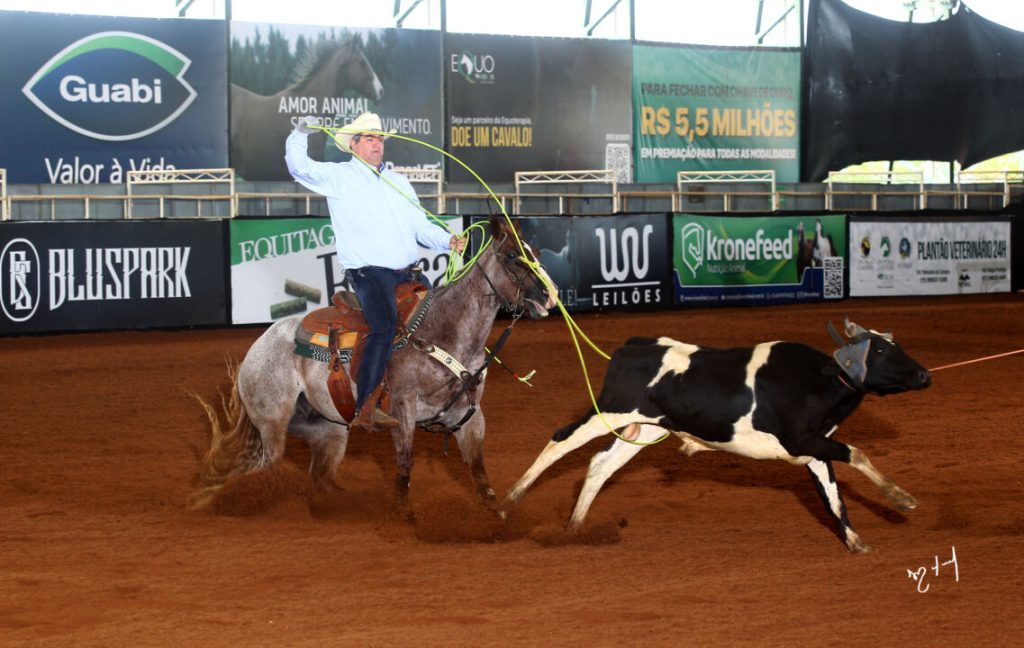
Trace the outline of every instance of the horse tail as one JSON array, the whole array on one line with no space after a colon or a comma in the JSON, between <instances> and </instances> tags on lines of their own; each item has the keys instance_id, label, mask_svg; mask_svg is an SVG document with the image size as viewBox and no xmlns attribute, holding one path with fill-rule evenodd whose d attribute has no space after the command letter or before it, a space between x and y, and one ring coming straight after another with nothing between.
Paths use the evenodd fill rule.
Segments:
<instances>
[{"instance_id":1,"label":"horse tail","mask_svg":"<svg viewBox=\"0 0 1024 648\"><path fill-rule=\"evenodd\" d=\"M232 478L262 468L264 452L261 435L250 419L238 392L238 365L228 364L228 375L231 381L230 397L226 398L221 392L221 410L223 421L216 408L197 395L193 395L203 408L208 418L211 429L211 445L201 460L198 478L199 487L188 499L188 506L194 510L205 509L220 489Z\"/></svg>"}]
</instances>

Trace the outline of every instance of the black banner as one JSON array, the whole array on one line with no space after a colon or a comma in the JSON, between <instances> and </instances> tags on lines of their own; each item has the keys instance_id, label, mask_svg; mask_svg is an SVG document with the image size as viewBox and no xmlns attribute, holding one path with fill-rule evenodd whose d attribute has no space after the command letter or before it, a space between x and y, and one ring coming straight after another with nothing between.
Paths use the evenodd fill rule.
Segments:
<instances>
[{"instance_id":1,"label":"black banner","mask_svg":"<svg viewBox=\"0 0 1024 648\"><path fill-rule=\"evenodd\" d=\"M667 214L638 214L611 216L543 216L514 218L522 239L531 246L559 290L559 298L569 312L586 312L598 310L633 310L672 307L670 241Z\"/></svg>"},{"instance_id":2,"label":"black banner","mask_svg":"<svg viewBox=\"0 0 1024 648\"><path fill-rule=\"evenodd\" d=\"M575 263L578 275L575 298L577 310L632 310L670 307L672 303L670 248L671 239L668 229L668 216L664 214L641 214L595 217L576 217L572 219L575 243Z\"/></svg>"},{"instance_id":3,"label":"black banner","mask_svg":"<svg viewBox=\"0 0 1024 648\"><path fill-rule=\"evenodd\" d=\"M85 330L143 328L227 323L225 276L226 271L224 221L146 221L7 223L0 226L0 333L7 334Z\"/></svg>"},{"instance_id":4,"label":"black banner","mask_svg":"<svg viewBox=\"0 0 1024 648\"><path fill-rule=\"evenodd\" d=\"M629 43L581 39L512 37L466 34L447 34L445 40L448 113L447 149L487 181L511 181L515 171L616 169L619 182L632 182L631 162L632 100L630 95L631 59ZM469 172L457 163L449 162L449 178L453 181L474 181Z\"/></svg>"},{"instance_id":5,"label":"black banner","mask_svg":"<svg viewBox=\"0 0 1024 648\"><path fill-rule=\"evenodd\" d=\"M893 159L958 161L965 167L995 156L1024 148L1024 130L1018 126L1024 121L1024 33L990 22L961 3L948 20L924 24L895 22L858 11L839 0L819 0L810 4L805 62L807 83L806 115L802 176L805 181L821 181L829 171L868 161Z\"/></svg>"}]
</instances>

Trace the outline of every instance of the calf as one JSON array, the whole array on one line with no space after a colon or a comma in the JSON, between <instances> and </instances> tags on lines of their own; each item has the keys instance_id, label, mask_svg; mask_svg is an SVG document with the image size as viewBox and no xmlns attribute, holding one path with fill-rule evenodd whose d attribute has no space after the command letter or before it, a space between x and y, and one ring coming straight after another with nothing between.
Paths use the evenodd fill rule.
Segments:
<instances>
[{"instance_id":1,"label":"calf","mask_svg":"<svg viewBox=\"0 0 1024 648\"><path fill-rule=\"evenodd\" d=\"M667 338L633 338L613 354L598 402L599 414L587 414L558 432L505 497L498 511L505 518L541 473L567 453L613 430L618 438L611 445L594 456L567 529L578 531L596 494L608 478L644 447L669 432L683 440L681 451L688 455L701 450L722 450L757 459L778 459L806 466L849 551L870 551L851 527L835 479L832 461L845 462L866 474L900 510L917 506L914 498L879 472L861 450L830 438L838 425L856 409L867 393L884 395L928 387L931 374L907 355L890 336L845 321L848 342L842 340L829 323L829 330L840 346L831 357L806 345L789 342L769 342L746 348L717 349L686 344Z\"/></svg>"}]
</instances>

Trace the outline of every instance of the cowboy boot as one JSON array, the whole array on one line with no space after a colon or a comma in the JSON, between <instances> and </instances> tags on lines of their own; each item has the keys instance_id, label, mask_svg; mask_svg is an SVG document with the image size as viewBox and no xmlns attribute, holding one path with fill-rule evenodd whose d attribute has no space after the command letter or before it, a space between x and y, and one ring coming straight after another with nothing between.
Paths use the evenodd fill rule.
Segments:
<instances>
[{"instance_id":1,"label":"cowboy boot","mask_svg":"<svg viewBox=\"0 0 1024 648\"><path fill-rule=\"evenodd\" d=\"M398 420L390 416L377 405L383 387L382 383L366 398L355 419L350 423L350 427L362 429L368 431L374 431L397 428L400 424Z\"/></svg>"}]
</instances>

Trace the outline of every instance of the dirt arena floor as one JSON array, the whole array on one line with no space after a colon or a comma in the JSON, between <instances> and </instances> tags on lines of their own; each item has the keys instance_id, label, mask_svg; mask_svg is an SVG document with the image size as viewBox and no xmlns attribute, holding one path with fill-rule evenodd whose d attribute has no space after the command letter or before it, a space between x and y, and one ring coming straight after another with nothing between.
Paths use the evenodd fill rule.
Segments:
<instances>
[{"instance_id":1,"label":"dirt arena floor","mask_svg":"<svg viewBox=\"0 0 1024 648\"><path fill-rule=\"evenodd\" d=\"M417 518L411 524L392 514L393 450L387 435L354 435L338 475L343 493L315 494L306 472L307 452L301 442L290 443L284 465L236 483L216 514L188 512L185 504L209 433L204 415L189 391L211 400L225 384L225 356L240 359L262 328L97 333L0 339L0 422L0 646L306 646L937 645L1006 646L1020 643L1024 506L1020 460L1024 354L937 371L931 389L883 398L870 396L836 436L865 450L879 469L918 498L918 509L898 513L862 474L842 464L836 470L853 525L875 552L850 556L837 537L804 468L708 452L685 459L671 440L644 450L609 482L597 498L582 534L571 536L562 531L598 440L555 465L530 491L508 525L480 505L457 452L445 457L441 437L424 433L417 439L411 497ZM1024 294L929 299L854 300L799 306L580 316L580 326L608 353L631 335L666 335L721 347L787 338L832 351L825 325L846 315L866 327L890 331L927 368L1024 348ZM485 458L499 497L518 479L554 431L588 406L584 380L562 318L519 324L502 357L519 372L537 369L532 389L493 369L483 403L488 422ZM591 378L599 387L605 362L588 351Z\"/></svg>"}]
</instances>

